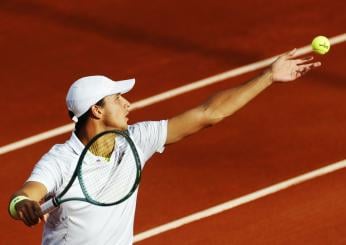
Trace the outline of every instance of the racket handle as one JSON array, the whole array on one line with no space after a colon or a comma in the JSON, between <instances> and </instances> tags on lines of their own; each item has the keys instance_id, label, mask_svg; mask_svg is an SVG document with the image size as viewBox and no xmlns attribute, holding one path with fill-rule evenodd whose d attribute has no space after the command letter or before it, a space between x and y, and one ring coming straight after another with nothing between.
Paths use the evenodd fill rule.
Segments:
<instances>
[{"instance_id":1,"label":"racket handle","mask_svg":"<svg viewBox=\"0 0 346 245\"><path fill-rule=\"evenodd\" d=\"M57 205L54 199L55 198L51 198L51 199L45 202L40 206L41 210L41 211L43 215L49 213L55 209L56 207L57 209Z\"/></svg>"}]
</instances>

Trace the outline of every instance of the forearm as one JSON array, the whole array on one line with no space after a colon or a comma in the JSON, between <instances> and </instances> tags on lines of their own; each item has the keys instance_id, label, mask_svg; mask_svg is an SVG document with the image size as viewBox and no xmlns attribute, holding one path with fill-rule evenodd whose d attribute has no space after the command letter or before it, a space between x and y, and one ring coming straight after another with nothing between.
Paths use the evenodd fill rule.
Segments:
<instances>
[{"instance_id":1,"label":"forearm","mask_svg":"<svg viewBox=\"0 0 346 245\"><path fill-rule=\"evenodd\" d=\"M12 197L18 196L20 195L25 196L35 201L40 202L45 195L47 194L47 190L44 185L38 182L28 182L24 184L24 185L21 189L14 193Z\"/></svg>"},{"instance_id":2,"label":"forearm","mask_svg":"<svg viewBox=\"0 0 346 245\"><path fill-rule=\"evenodd\" d=\"M231 115L249 102L264 90L272 84L272 76L271 72L265 72L265 73L237 87L222 91L210 98L204 105L206 113L209 116L210 124L214 124L218 122Z\"/></svg>"}]
</instances>

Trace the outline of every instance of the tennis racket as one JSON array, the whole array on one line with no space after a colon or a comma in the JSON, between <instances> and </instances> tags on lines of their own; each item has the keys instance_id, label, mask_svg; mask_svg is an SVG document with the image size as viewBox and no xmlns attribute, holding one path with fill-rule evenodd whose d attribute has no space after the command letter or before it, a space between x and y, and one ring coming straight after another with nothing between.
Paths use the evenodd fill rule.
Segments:
<instances>
[{"instance_id":1,"label":"tennis racket","mask_svg":"<svg viewBox=\"0 0 346 245\"><path fill-rule=\"evenodd\" d=\"M79 158L74 172L70 180L62 192L41 205L42 215L52 211L63 203L70 201L84 201L99 206L111 206L121 203L130 197L135 191L139 184L141 176L141 164L139 156L134 143L129 136L127 131L110 130L98 134L90 140L83 150ZM73 184L78 179L82 194L79 196L71 197L68 195L64 198Z\"/></svg>"}]
</instances>

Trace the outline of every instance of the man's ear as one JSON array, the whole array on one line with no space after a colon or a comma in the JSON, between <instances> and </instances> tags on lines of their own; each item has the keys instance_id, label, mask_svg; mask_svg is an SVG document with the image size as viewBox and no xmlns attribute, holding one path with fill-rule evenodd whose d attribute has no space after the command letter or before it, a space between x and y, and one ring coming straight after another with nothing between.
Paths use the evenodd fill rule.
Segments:
<instances>
[{"instance_id":1,"label":"man's ear","mask_svg":"<svg viewBox=\"0 0 346 245\"><path fill-rule=\"evenodd\" d=\"M103 113L102 108L98 107L100 106L94 105L90 108L91 113L93 117L99 119L101 118Z\"/></svg>"}]
</instances>

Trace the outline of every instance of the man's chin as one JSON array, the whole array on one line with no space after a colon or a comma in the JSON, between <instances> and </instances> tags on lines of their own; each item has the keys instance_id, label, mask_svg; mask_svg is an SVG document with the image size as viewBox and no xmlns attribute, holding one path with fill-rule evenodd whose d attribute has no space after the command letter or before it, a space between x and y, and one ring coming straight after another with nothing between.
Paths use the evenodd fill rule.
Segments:
<instances>
[{"instance_id":1,"label":"man's chin","mask_svg":"<svg viewBox=\"0 0 346 245\"><path fill-rule=\"evenodd\" d=\"M125 125L114 127L107 128L107 130L116 130L123 131L128 129L128 124L125 124Z\"/></svg>"}]
</instances>

